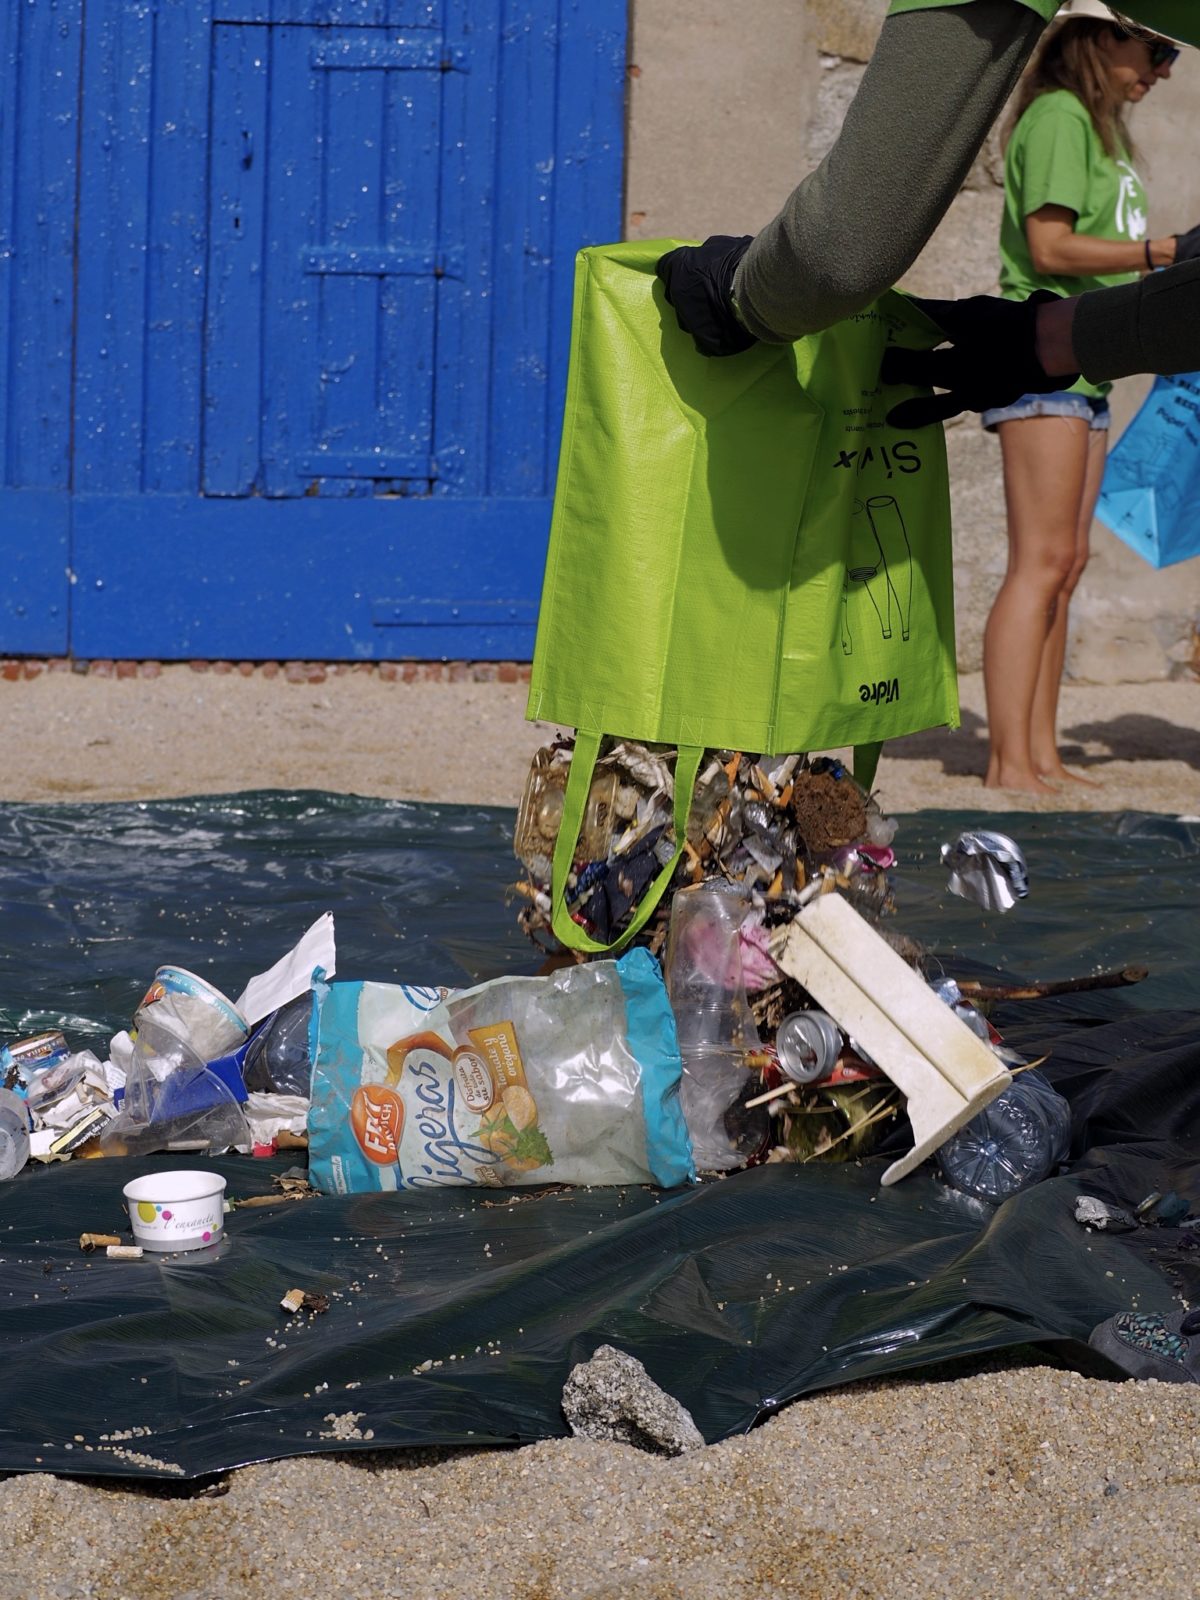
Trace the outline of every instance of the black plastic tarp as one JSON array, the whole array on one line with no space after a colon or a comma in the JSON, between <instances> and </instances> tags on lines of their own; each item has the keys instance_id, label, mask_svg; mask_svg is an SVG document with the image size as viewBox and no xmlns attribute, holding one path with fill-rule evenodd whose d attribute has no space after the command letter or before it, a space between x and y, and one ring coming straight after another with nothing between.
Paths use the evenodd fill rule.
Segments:
<instances>
[{"instance_id":1,"label":"black plastic tarp","mask_svg":"<svg viewBox=\"0 0 1200 1600\"><path fill-rule=\"evenodd\" d=\"M1151 1227L1118 1239L1085 1232L1072 1221L1073 1196L1086 1190L1130 1204L1167 1187L1199 1200L1200 1011L1193 1011L1200 830L1165 817L971 816L925 813L902 821L897 925L938 952L948 972L999 968L1014 976L1053 978L1141 962L1153 975L1137 988L1010 1006L995 1017L1017 1049L1037 1057L1073 1101L1075 1142L1071 1170L994 1210L949 1191L927 1170L883 1192L882 1159L859 1166L768 1166L670 1194L650 1190L454 1191L317 1199L235 1211L217 1250L132 1264L79 1254L80 1232L123 1230L122 1183L178 1156L82 1162L24 1173L0 1190L0 1298L5 1336L0 1385L0 1469L188 1478L283 1454L438 1443L518 1443L565 1433L558 1397L570 1367L607 1341L631 1352L690 1409L709 1441L746 1429L783 1402L823 1387L1036 1342L1084 1364L1089 1328L1119 1308L1166 1306L1199 1283L1188 1229ZM323 796L269 794L154 804L0 809L5 938L0 957L0 1026L14 1032L61 1024L79 1042L122 1027L157 965L173 960L231 990L277 957L321 910L335 911L341 976L456 984L537 965L505 904L512 814ZM992 823L1020 839L1029 860L1032 895L1004 918L947 895L937 846L963 826ZM233 1199L268 1193L287 1159L218 1161ZM278 1302L293 1287L327 1295L329 1310L290 1317Z\"/></svg>"}]
</instances>

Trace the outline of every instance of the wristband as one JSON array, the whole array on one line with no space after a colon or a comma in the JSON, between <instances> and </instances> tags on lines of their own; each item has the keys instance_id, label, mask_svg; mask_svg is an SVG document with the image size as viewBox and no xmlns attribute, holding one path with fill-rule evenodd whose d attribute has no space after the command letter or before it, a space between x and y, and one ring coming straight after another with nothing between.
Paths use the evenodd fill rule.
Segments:
<instances>
[{"instance_id":1,"label":"wristband","mask_svg":"<svg viewBox=\"0 0 1200 1600\"><path fill-rule=\"evenodd\" d=\"M1147 270L1151 271L1155 270L1151 255L1151 242L1148 237L1144 243L1145 257L1147 266Z\"/></svg>"}]
</instances>

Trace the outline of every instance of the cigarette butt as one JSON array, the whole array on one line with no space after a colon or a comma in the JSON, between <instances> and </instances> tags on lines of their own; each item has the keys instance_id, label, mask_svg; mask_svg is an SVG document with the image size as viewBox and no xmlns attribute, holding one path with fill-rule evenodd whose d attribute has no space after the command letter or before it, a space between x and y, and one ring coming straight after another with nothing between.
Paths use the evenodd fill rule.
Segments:
<instances>
[{"instance_id":1,"label":"cigarette butt","mask_svg":"<svg viewBox=\"0 0 1200 1600\"><path fill-rule=\"evenodd\" d=\"M85 1232L81 1234L79 1242L81 1251L90 1252L103 1247L120 1246L122 1241L120 1236L100 1233Z\"/></svg>"},{"instance_id":2,"label":"cigarette butt","mask_svg":"<svg viewBox=\"0 0 1200 1600\"><path fill-rule=\"evenodd\" d=\"M109 1259L124 1260L139 1260L143 1258L143 1248L135 1245L109 1244L106 1249L106 1255Z\"/></svg>"},{"instance_id":3,"label":"cigarette butt","mask_svg":"<svg viewBox=\"0 0 1200 1600\"><path fill-rule=\"evenodd\" d=\"M289 1291L283 1296L280 1303L282 1307L290 1313L294 1313L300 1310L304 1303L305 1293L303 1289L296 1288Z\"/></svg>"}]
</instances>

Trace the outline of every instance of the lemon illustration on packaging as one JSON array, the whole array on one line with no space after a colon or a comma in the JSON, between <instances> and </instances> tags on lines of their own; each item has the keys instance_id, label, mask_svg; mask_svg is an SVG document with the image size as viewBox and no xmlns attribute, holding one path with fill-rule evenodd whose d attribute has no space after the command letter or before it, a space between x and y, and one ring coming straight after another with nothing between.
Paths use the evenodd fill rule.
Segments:
<instances>
[{"instance_id":1,"label":"lemon illustration on packaging","mask_svg":"<svg viewBox=\"0 0 1200 1600\"><path fill-rule=\"evenodd\" d=\"M152 1223L156 1220L157 1208L153 1203L145 1201L139 1201L137 1204L137 1212L140 1220L147 1223Z\"/></svg>"}]
</instances>

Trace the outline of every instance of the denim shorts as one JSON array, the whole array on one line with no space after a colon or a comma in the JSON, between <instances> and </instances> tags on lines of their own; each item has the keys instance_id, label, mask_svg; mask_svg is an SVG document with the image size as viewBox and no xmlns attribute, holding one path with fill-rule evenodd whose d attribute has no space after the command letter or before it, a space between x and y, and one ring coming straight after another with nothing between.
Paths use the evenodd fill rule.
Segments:
<instances>
[{"instance_id":1,"label":"denim shorts","mask_svg":"<svg viewBox=\"0 0 1200 1600\"><path fill-rule=\"evenodd\" d=\"M1098 398L1068 391L1054 391L1046 393L1025 394L1009 405L983 411L981 419L984 430L993 431L1000 422L1048 416L1076 417L1088 421L1092 430L1107 431L1110 425L1110 406L1107 398Z\"/></svg>"}]
</instances>

